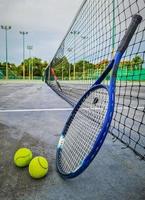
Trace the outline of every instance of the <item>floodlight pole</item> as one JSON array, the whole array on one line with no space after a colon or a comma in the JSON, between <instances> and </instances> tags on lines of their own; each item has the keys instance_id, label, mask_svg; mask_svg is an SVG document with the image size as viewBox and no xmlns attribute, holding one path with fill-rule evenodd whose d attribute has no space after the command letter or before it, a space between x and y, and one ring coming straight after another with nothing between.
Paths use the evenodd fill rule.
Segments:
<instances>
[{"instance_id":1,"label":"floodlight pole","mask_svg":"<svg viewBox=\"0 0 145 200\"><path fill-rule=\"evenodd\" d=\"M62 66L62 81L63 79L63 71L64 69L62 64Z\"/></svg>"},{"instance_id":2,"label":"floodlight pole","mask_svg":"<svg viewBox=\"0 0 145 200\"><path fill-rule=\"evenodd\" d=\"M19 33L22 35L23 39L23 79L25 79L25 35L29 34L27 33L29 32L20 31Z\"/></svg>"},{"instance_id":3,"label":"floodlight pole","mask_svg":"<svg viewBox=\"0 0 145 200\"><path fill-rule=\"evenodd\" d=\"M85 39L87 39L87 36L81 36L81 37L83 40L83 81L85 78Z\"/></svg>"},{"instance_id":4,"label":"floodlight pole","mask_svg":"<svg viewBox=\"0 0 145 200\"><path fill-rule=\"evenodd\" d=\"M30 71L30 65L31 55L31 51L33 48L33 46L29 45L28 44L27 48L29 51L29 79L30 81L31 71L30 73L31 69Z\"/></svg>"},{"instance_id":5,"label":"floodlight pole","mask_svg":"<svg viewBox=\"0 0 145 200\"><path fill-rule=\"evenodd\" d=\"M33 55L32 57L32 81L33 79Z\"/></svg>"},{"instance_id":6,"label":"floodlight pole","mask_svg":"<svg viewBox=\"0 0 145 200\"><path fill-rule=\"evenodd\" d=\"M73 78L75 81L75 73L76 75L75 70L75 53L76 39L76 35L79 35L81 33L77 31L71 31L70 34L73 34L74 38L73 43L74 41L74 65Z\"/></svg>"},{"instance_id":7,"label":"floodlight pole","mask_svg":"<svg viewBox=\"0 0 145 200\"><path fill-rule=\"evenodd\" d=\"M71 64L69 62L69 80L71 80L70 72L71 68ZM71 48L68 48L67 51L70 52L74 49Z\"/></svg>"},{"instance_id":8,"label":"floodlight pole","mask_svg":"<svg viewBox=\"0 0 145 200\"><path fill-rule=\"evenodd\" d=\"M7 31L11 29L11 26L1 25L1 29L5 30L5 36L6 50L6 79L8 79L8 50L7 37Z\"/></svg>"}]
</instances>

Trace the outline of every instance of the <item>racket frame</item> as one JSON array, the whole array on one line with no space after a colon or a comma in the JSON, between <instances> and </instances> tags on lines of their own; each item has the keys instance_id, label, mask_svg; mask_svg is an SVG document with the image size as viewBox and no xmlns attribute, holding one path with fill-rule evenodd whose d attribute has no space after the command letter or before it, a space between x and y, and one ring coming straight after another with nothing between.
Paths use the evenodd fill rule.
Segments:
<instances>
[{"instance_id":1,"label":"racket frame","mask_svg":"<svg viewBox=\"0 0 145 200\"><path fill-rule=\"evenodd\" d=\"M104 72L100 77L92 86L80 99L74 108L70 115L62 132L61 135L58 146L57 145L56 162L57 170L63 178L73 178L77 176L83 172L94 158L98 152L102 145L105 139L108 132L109 127L112 120L114 110L115 100L115 87L116 77L114 76L115 77L112 76L110 81L110 85L109 87L101 83L105 78L111 70L111 69L115 67L117 68L123 53L117 52L114 59L112 60ZM59 164L59 160L60 158L64 140L65 136L71 122L75 116L76 113L80 106L90 93L98 89L100 89L103 88L107 90L109 97L107 113L106 112L105 118L103 122L102 127L100 131L97 136L96 140L93 147L90 152L82 162L80 166L74 171L69 173L70 174L65 174Z\"/></svg>"}]
</instances>

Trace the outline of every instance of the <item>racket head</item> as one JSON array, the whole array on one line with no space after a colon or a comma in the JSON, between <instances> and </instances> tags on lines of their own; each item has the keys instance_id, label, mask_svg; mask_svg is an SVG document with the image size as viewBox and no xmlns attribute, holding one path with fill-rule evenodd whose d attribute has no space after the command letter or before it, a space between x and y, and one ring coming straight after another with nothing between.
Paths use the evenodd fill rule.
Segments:
<instances>
[{"instance_id":1,"label":"racket head","mask_svg":"<svg viewBox=\"0 0 145 200\"><path fill-rule=\"evenodd\" d=\"M100 84L94 86L87 91L82 97L76 105L69 117L63 130L57 147L56 160L56 168L60 175L64 178L73 178L77 176L83 172L88 166L94 158L98 152L104 141L108 131L112 118L114 109L115 95L115 87L108 87L104 85ZM97 111L97 109L104 110L100 118L100 112ZM83 121L79 124L80 117L84 117ZM103 99L99 98L99 94L103 95ZM89 122L85 125L86 120ZM93 128L93 135L91 132ZM96 114L96 117L92 116ZM89 113L89 116L86 115ZM76 125L75 123L76 120Z\"/></svg>"}]
</instances>

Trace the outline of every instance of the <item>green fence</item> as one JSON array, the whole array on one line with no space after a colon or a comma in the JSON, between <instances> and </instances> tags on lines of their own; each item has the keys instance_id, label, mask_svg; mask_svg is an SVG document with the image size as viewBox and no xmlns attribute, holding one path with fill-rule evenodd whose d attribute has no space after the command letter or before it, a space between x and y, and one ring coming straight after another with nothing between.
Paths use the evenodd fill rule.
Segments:
<instances>
[{"instance_id":1,"label":"green fence","mask_svg":"<svg viewBox=\"0 0 145 200\"><path fill-rule=\"evenodd\" d=\"M18 73L16 73L10 69L8 71L8 80L23 80L23 76L19 75L16 74ZM0 80L5 80L6 78L6 72L5 67L1 67L0 70ZM33 80L43 80L43 77L41 76L33 76L32 78L32 75L29 79L29 76L25 76L24 80L30 80L28 79Z\"/></svg>"},{"instance_id":2,"label":"green fence","mask_svg":"<svg viewBox=\"0 0 145 200\"><path fill-rule=\"evenodd\" d=\"M137 70L131 70L123 69L119 69L117 75L117 80L128 81L145 81L145 69ZM93 80L97 79L100 75L100 71L95 71L94 73L92 72L91 74L91 71L88 75L88 79L93 79ZM110 76L109 76L105 79L109 80L110 78Z\"/></svg>"},{"instance_id":3,"label":"green fence","mask_svg":"<svg viewBox=\"0 0 145 200\"><path fill-rule=\"evenodd\" d=\"M145 69L137 70L127 70L121 69L123 70L118 70L118 73L117 80L121 80L134 81L145 81Z\"/></svg>"}]
</instances>

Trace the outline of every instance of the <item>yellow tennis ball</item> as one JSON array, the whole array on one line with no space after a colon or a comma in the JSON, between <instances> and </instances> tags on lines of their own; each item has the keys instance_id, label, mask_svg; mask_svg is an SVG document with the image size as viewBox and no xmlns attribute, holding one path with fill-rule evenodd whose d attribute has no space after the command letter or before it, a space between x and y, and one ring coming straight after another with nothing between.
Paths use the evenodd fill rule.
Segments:
<instances>
[{"instance_id":1,"label":"yellow tennis ball","mask_svg":"<svg viewBox=\"0 0 145 200\"><path fill-rule=\"evenodd\" d=\"M20 167L24 167L28 165L29 165L30 162L32 158L32 151L30 149L26 148L22 148L18 149L15 153L14 158L14 162L16 165L16 166Z\"/></svg>"},{"instance_id":2,"label":"yellow tennis ball","mask_svg":"<svg viewBox=\"0 0 145 200\"><path fill-rule=\"evenodd\" d=\"M38 157L33 158L30 163L29 166L29 173L31 176L32 177L38 179L43 177L47 174L48 170L48 162L45 158L41 156L36 156Z\"/></svg>"}]
</instances>

